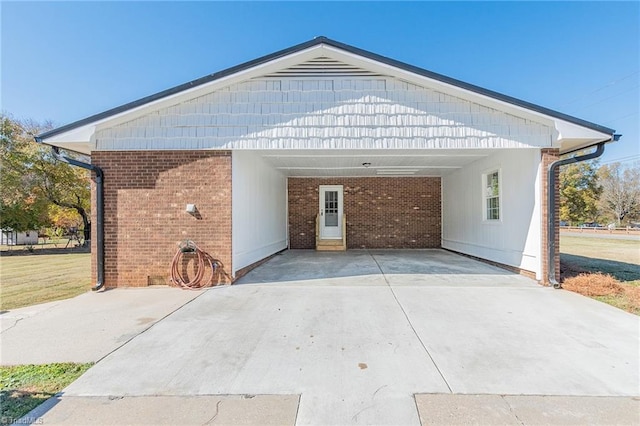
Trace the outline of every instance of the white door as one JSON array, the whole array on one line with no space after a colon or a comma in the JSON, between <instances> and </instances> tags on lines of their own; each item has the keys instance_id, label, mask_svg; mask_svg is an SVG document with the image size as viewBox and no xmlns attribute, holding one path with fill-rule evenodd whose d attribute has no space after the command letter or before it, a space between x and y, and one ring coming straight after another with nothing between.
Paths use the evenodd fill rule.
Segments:
<instances>
[{"instance_id":1,"label":"white door","mask_svg":"<svg viewBox=\"0 0 640 426\"><path fill-rule=\"evenodd\" d=\"M319 188L319 227L320 239L342 239L343 196L343 185L321 185Z\"/></svg>"}]
</instances>

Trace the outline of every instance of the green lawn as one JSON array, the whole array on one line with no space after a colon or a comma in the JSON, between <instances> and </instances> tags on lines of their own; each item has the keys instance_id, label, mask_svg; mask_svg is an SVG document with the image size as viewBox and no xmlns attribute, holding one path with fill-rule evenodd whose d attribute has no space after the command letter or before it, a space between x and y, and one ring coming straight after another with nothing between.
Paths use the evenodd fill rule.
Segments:
<instances>
[{"instance_id":1,"label":"green lawn","mask_svg":"<svg viewBox=\"0 0 640 426\"><path fill-rule=\"evenodd\" d=\"M640 240L630 240L607 238L584 237L574 236L566 236L561 233L560 238L560 248L562 253L572 254L601 259L605 259L630 263L640 265Z\"/></svg>"},{"instance_id":2,"label":"green lawn","mask_svg":"<svg viewBox=\"0 0 640 426\"><path fill-rule=\"evenodd\" d=\"M583 294L631 313L640 315L640 241L602 238L566 236L561 235L560 241L561 261L561 268L565 280L564 284L565 288ZM617 291L604 285L605 279L596 275L586 276L579 274L586 273L597 273L599 272L612 276L617 280L617 284L610 284L622 290Z\"/></svg>"},{"instance_id":3,"label":"green lawn","mask_svg":"<svg viewBox=\"0 0 640 426\"><path fill-rule=\"evenodd\" d=\"M592 272L600 272L612 275L621 282L630 283L640 282L640 241L634 240L611 239L587 237L565 236L561 234L560 241L561 261L577 269Z\"/></svg>"},{"instance_id":4,"label":"green lawn","mask_svg":"<svg viewBox=\"0 0 640 426\"><path fill-rule=\"evenodd\" d=\"M41 365L24 365L0 367L0 405L1 409L0 424L4 426L14 422L45 401L59 392L86 371L92 364L57 363Z\"/></svg>"},{"instance_id":5,"label":"green lawn","mask_svg":"<svg viewBox=\"0 0 640 426\"><path fill-rule=\"evenodd\" d=\"M64 254L31 254L4 256L0 256L0 310L6 310L73 297L89 290L91 285L90 274L90 253L66 253Z\"/></svg>"},{"instance_id":6,"label":"green lawn","mask_svg":"<svg viewBox=\"0 0 640 426\"><path fill-rule=\"evenodd\" d=\"M68 298L84 293L90 289L91 254L87 253L65 251L61 249L59 254L30 254L25 249L18 254L0 256L0 311ZM87 370L92 364L63 363L58 364L8 366L0 367L0 389L1 425L10 424L64 388Z\"/></svg>"}]
</instances>

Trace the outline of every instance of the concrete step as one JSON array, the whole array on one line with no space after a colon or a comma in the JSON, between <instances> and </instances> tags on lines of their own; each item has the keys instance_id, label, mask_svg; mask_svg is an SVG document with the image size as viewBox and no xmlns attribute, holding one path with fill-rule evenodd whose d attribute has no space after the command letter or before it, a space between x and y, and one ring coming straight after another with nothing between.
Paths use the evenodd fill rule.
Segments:
<instances>
[{"instance_id":1,"label":"concrete step","mask_svg":"<svg viewBox=\"0 0 640 426\"><path fill-rule=\"evenodd\" d=\"M342 245L338 246L316 246L316 251L346 251L346 247Z\"/></svg>"},{"instance_id":2,"label":"concrete step","mask_svg":"<svg viewBox=\"0 0 640 426\"><path fill-rule=\"evenodd\" d=\"M346 246L341 239L331 239L329 240L318 240L316 243L316 251L346 251Z\"/></svg>"},{"instance_id":3,"label":"concrete step","mask_svg":"<svg viewBox=\"0 0 640 426\"><path fill-rule=\"evenodd\" d=\"M321 239L317 241L316 245L332 246L335 245L343 245L343 243L341 239Z\"/></svg>"}]
</instances>

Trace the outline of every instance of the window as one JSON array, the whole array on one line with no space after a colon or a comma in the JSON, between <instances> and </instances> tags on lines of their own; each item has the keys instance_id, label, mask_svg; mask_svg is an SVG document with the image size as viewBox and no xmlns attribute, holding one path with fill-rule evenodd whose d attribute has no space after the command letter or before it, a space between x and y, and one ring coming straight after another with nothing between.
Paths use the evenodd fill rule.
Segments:
<instances>
[{"instance_id":1,"label":"window","mask_svg":"<svg viewBox=\"0 0 640 426\"><path fill-rule=\"evenodd\" d=\"M493 171L484 175L484 219L489 221L492 220L500 220L500 174L498 170Z\"/></svg>"}]
</instances>

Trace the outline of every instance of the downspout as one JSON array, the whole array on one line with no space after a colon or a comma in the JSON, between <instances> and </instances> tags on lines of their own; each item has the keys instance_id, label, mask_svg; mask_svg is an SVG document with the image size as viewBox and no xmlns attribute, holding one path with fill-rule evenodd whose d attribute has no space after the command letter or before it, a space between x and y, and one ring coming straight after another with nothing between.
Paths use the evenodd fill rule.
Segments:
<instances>
[{"instance_id":1,"label":"downspout","mask_svg":"<svg viewBox=\"0 0 640 426\"><path fill-rule=\"evenodd\" d=\"M547 189L548 201L547 205L548 211L547 237L548 247L548 282L556 289L561 289L561 284L557 281L555 272L556 252L555 230L556 214L556 200L555 196L556 178L556 172L559 167L566 165L589 160L600 157L604 152L604 148L605 144L613 140L617 141L621 135L615 134L609 139L590 146L578 149L581 151L596 146L596 150L591 153L555 161L549 165L548 170Z\"/></svg>"},{"instance_id":2,"label":"downspout","mask_svg":"<svg viewBox=\"0 0 640 426\"><path fill-rule=\"evenodd\" d=\"M97 267L97 280L96 284L91 290L97 291L103 288L104 284L105 258L104 251L104 192L103 173L102 169L89 163L82 162L66 156L61 153L59 147L52 146L52 152L55 158L62 162L89 170L95 173L96 191L96 227Z\"/></svg>"}]
</instances>

